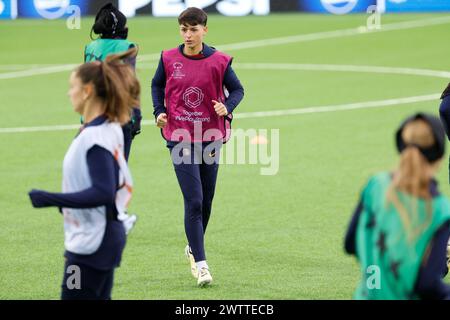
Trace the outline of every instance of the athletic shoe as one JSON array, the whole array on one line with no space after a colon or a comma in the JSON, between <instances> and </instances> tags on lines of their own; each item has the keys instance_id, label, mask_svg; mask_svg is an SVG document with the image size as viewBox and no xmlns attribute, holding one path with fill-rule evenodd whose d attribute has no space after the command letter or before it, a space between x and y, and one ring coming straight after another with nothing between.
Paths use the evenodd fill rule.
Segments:
<instances>
[{"instance_id":1,"label":"athletic shoe","mask_svg":"<svg viewBox=\"0 0 450 320\"><path fill-rule=\"evenodd\" d=\"M189 246L189 243L185 248L185 255L188 260L190 264L190 268L192 276L197 279L198 277L198 273L197 266L195 260L195 259Z\"/></svg>"},{"instance_id":2,"label":"athletic shoe","mask_svg":"<svg viewBox=\"0 0 450 320\"><path fill-rule=\"evenodd\" d=\"M204 267L199 271L198 276L197 283L199 287L204 287L211 284L213 279L208 268Z\"/></svg>"}]
</instances>

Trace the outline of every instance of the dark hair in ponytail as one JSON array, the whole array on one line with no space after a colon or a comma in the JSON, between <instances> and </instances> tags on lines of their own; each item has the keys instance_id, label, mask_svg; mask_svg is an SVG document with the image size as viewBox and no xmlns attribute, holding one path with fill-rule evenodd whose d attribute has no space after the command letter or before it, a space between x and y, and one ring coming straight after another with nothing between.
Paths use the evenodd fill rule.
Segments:
<instances>
[{"instance_id":1,"label":"dark hair in ponytail","mask_svg":"<svg viewBox=\"0 0 450 320\"><path fill-rule=\"evenodd\" d=\"M110 121L118 122L122 125L130 121L131 111L133 106L140 105L140 84L131 66L123 61L137 56L137 48L133 48L123 53L108 56L104 62L95 61L83 64L75 70L76 74L81 80L83 84L92 83L94 87L96 96L104 102L105 108L105 114Z\"/></svg>"},{"instance_id":2,"label":"dark hair in ponytail","mask_svg":"<svg viewBox=\"0 0 450 320\"><path fill-rule=\"evenodd\" d=\"M431 126L427 122L422 119L416 119L406 124L401 133L403 139L408 146L401 152L399 166L393 177L393 180L386 194L388 204L392 203L400 217L408 236L408 240L412 241L428 227L432 217L432 196L430 190L431 177L430 177L427 169L431 164L420 151L419 148L427 148L435 144L435 140ZM426 214L425 221L421 222L418 211L418 199L421 198L426 202ZM402 191L410 196L403 199L399 196L397 191Z\"/></svg>"},{"instance_id":3,"label":"dark hair in ponytail","mask_svg":"<svg viewBox=\"0 0 450 320\"><path fill-rule=\"evenodd\" d=\"M112 3L108 3L100 9L95 18L95 22L91 30L90 38L94 40L92 34L93 33L100 35L100 38L105 39L127 39L128 35L128 29L126 26L127 20L126 16L115 7Z\"/></svg>"}]
</instances>

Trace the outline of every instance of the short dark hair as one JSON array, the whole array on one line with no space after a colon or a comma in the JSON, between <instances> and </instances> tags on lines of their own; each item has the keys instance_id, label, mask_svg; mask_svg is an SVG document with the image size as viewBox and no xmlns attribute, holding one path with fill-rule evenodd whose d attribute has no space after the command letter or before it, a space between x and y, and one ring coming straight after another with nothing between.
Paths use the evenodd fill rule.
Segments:
<instances>
[{"instance_id":1,"label":"short dark hair","mask_svg":"<svg viewBox=\"0 0 450 320\"><path fill-rule=\"evenodd\" d=\"M201 25L206 26L208 17L206 13L201 9L194 7L189 7L180 14L178 18L179 25L190 25L192 26L197 25Z\"/></svg>"}]
</instances>

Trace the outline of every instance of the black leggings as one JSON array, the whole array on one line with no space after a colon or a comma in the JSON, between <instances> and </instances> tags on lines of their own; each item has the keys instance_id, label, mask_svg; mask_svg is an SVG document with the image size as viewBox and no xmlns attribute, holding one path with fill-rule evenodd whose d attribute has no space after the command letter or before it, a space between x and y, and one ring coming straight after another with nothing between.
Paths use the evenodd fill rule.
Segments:
<instances>
[{"instance_id":1,"label":"black leggings","mask_svg":"<svg viewBox=\"0 0 450 320\"><path fill-rule=\"evenodd\" d=\"M208 164L204 162L204 157L209 157L208 152L204 152L205 148L194 148L190 145L187 158L190 158L190 163L174 163L174 168L184 199L184 216L185 232L194 257L196 261L206 260L204 245L204 236L210 217L215 190L219 166L220 149L218 147L213 156L216 162ZM201 158L203 163L195 164L194 157ZM170 148L173 160L176 154L175 149ZM183 152L179 148L177 151Z\"/></svg>"},{"instance_id":2,"label":"black leggings","mask_svg":"<svg viewBox=\"0 0 450 320\"><path fill-rule=\"evenodd\" d=\"M111 294L113 285L114 269L106 271L98 270L78 263L74 263L69 260L66 260L62 287L61 300L111 300Z\"/></svg>"},{"instance_id":3,"label":"black leggings","mask_svg":"<svg viewBox=\"0 0 450 320\"><path fill-rule=\"evenodd\" d=\"M131 148L132 140L133 140L132 135L132 128L131 123L128 123L123 126L122 127L124 138L124 154L126 161L128 161Z\"/></svg>"}]
</instances>

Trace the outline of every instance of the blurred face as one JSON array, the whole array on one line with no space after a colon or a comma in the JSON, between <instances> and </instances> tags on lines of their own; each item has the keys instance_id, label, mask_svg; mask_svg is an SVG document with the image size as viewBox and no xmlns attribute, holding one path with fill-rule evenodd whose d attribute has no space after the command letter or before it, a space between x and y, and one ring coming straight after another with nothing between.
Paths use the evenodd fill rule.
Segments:
<instances>
[{"instance_id":1,"label":"blurred face","mask_svg":"<svg viewBox=\"0 0 450 320\"><path fill-rule=\"evenodd\" d=\"M180 35L182 36L185 46L191 49L195 49L200 48L203 42L204 37L207 33L207 27L202 25L193 25L195 26L187 25L180 25Z\"/></svg>"},{"instance_id":2,"label":"blurred face","mask_svg":"<svg viewBox=\"0 0 450 320\"><path fill-rule=\"evenodd\" d=\"M68 95L75 112L80 113L78 114L83 114L84 108L85 103L89 95L87 88L87 86L83 84L81 80L77 75L75 71L71 75L69 81L69 88Z\"/></svg>"}]
</instances>

